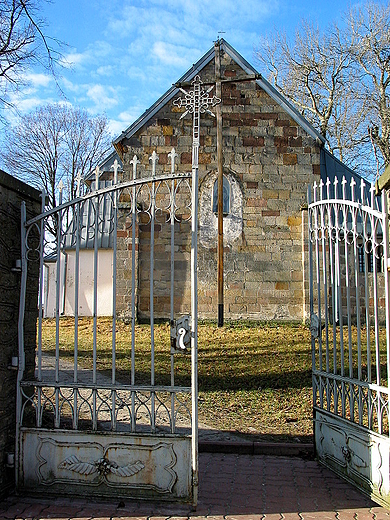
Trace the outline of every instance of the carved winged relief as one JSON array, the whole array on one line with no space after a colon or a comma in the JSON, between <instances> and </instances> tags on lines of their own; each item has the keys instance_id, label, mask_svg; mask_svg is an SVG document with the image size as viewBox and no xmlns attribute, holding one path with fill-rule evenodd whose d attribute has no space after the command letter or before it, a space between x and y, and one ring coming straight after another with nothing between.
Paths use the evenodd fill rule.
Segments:
<instances>
[{"instance_id":1,"label":"carved winged relief","mask_svg":"<svg viewBox=\"0 0 390 520\"><path fill-rule=\"evenodd\" d=\"M141 471L145 467L143 463L139 461L123 466L118 466L118 464L110 461L105 457L99 459L93 462L84 462L79 460L77 456L72 455L60 463L58 467L60 469L66 469L78 473L78 474L87 476L96 473L105 478L110 473L123 477L130 477Z\"/></svg>"}]
</instances>

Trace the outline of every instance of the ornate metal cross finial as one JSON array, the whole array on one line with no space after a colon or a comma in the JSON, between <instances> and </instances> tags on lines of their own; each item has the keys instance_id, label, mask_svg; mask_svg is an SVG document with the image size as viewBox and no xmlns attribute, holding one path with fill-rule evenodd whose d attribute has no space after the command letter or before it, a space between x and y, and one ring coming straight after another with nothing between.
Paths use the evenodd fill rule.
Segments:
<instances>
[{"instance_id":1,"label":"ornate metal cross finial","mask_svg":"<svg viewBox=\"0 0 390 520\"><path fill-rule=\"evenodd\" d=\"M202 82L199 75L196 75L192 83L194 87L191 91L187 92L179 86L179 90L184 94L184 98L179 98L174 101L173 104L179 107L185 107L187 110L182 115L180 119L184 118L189 113L195 113L199 110L200 114L206 112L215 117L213 113L208 108L209 105L214 106L220 103L222 100L214 96L210 98L209 93L214 88L214 84L206 90L201 89Z\"/></svg>"},{"instance_id":2,"label":"ornate metal cross finial","mask_svg":"<svg viewBox=\"0 0 390 520\"><path fill-rule=\"evenodd\" d=\"M130 162L131 165L133 165L133 180L135 180L137 176L137 166L140 162L137 157L138 156L134 155L132 160Z\"/></svg>"},{"instance_id":3,"label":"ornate metal cross finial","mask_svg":"<svg viewBox=\"0 0 390 520\"><path fill-rule=\"evenodd\" d=\"M80 196L80 192L81 184L83 180L83 176L81 172L81 170L79 170L76 177L75 176L76 186L76 196L77 198Z\"/></svg>"},{"instance_id":4,"label":"ornate metal cross finial","mask_svg":"<svg viewBox=\"0 0 390 520\"><path fill-rule=\"evenodd\" d=\"M159 157L155 151L153 151L151 156L149 157L149 161L152 165L152 177L155 177L156 173L156 165L158 161Z\"/></svg>"},{"instance_id":5,"label":"ornate metal cross finial","mask_svg":"<svg viewBox=\"0 0 390 520\"><path fill-rule=\"evenodd\" d=\"M355 177L352 177L350 182L351 194L352 201L355 201L355 190L356 182L354 178Z\"/></svg>"},{"instance_id":6,"label":"ornate metal cross finial","mask_svg":"<svg viewBox=\"0 0 390 520\"><path fill-rule=\"evenodd\" d=\"M113 164L111 167L114 171L114 185L116 185L118 181L118 171L122 169L121 168L117 159L115 159Z\"/></svg>"},{"instance_id":7,"label":"ornate metal cross finial","mask_svg":"<svg viewBox=\"0 0 390 520\"><path fill-rule=\"evenodd\" d=\"M346 189L347 181L344 175L343 174L342 183L341 181L342 187L342 193L343 199L346 199Z\"/></svg>"},{"instance_id":8,"label":"ornate metal cross finial","mask_svg":"<svg viewBox=\"0 0 390 520\"><path fill-rule=\"evenodd\" d=\"M173 104L178 107L183 107L187 109L182 115L180 119L184 118L188 113L193 114L193 153L193 166L197 166L197 154L195 151L199 146L199 134L200 114L206 112L215 117L213 113L209 110L209 106L215 106L221 102L221 99L215 96L211 97L209 95L210 91L214 88L214 84L206 90L201 89L202 82L200 79L199 75L196 75L192 83L194 88L188 92L181 88L178 88L185 96L174 100Z\"/></svg>"},{"instance_id":9,"label":"ornate metal cross finial","mask_svg":"<svg viewBox=\"0 0 390 520\"><path fill-rule=\"evenodd\" d=\"M171 173L175 173L175 159L178 158L178 154L176 153L175 148L172 148L171 152L169 153L168 154L168 158L172 159L171 160Z\"/></svg>"},{"instance_id":10,"label":"ornate metal cross finial","mask_svg":"<svg viewBox=\"0 0 390 520\"><path fill-rule=\"evenodd\" d=\"M99 188L99 182L100 170L99 166L96 166L95 173L95 181L96 183L95 190L98 190Z\"/></svg>"}]
</instances>

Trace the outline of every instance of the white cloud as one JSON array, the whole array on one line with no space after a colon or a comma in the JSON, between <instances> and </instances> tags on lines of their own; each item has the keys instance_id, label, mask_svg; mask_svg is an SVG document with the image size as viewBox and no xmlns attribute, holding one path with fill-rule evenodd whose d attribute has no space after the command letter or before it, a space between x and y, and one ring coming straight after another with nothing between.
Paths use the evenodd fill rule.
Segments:
<instances>
[{"instance_id":1,"label":"white cloud","mask_svg":"<svg viewBox=\"0 0 390 520\"><path fill-rule=\"evenodd\" d=\"M45 99L37 97L29 97L23 98L19 97L12 101L16 107L18 112L22 115L27 113L42 105L53 102L55 102L51 99Z\"/></svg>"},{"instance_id":2,"label":"white cloud","mask_svg":"<svg viewBox=\"0 0 390 520\"><path fill-rule=\"evenodd\" d=\"M96 73L101 76L113 76L115 71L114 67L111 65L104 65L97 68Z\"/></svg>"},{"instance_id":3,"label":"white cloud","mask_svg":"<svg viewBox=\"0 0 390 520\"><path fill-rule=\"evenodd\" d=\"M72 52L63 57L60 61L60 65L66 68L72 68L80 65L87 60L88 56L88 53L82 53Z\"/></svg>"},{"instance_id":4,"label":"white cloud","mask_svg":"<svg viewBox=\"0 0 390 520\"><path fill-rule=\"evenodd\" d=\"M69 52L61 61L64 68L59 82L68 102L82 106L92 113L105 111L108 115L112 132L118 134L125 129L135 120L211 47L218 36L218 31L226 31L221 35L251 62L253 55L253 46L259 41L259 36L273 21L272 16L280 10L280 0L205 0L112 0L113 7L108 14L104 0L96 0L96 4L101 6L90 16L100 16L98 30L83 34L81 21L76 22L73 32L83 36L75 40ZM48 101L49 94L57 101L58 95L54 80L46 74L30 74L29 79L30 90L25 89L19 106L25 111Z\"/></svg>"},{"instance_id":5,"label":"white cloud","mask_svg":"<svg viewBox=\"0 0 390 520\"><path fill-rule=\"evenodd\" d=\"M128 109L119 113L118 117L113 119L109 119L109 126L112 134L116 137L126 130L130 125L136 121L141 114L145 111L145 107L143 107L135 102L135 104Z\"/></svg>"},{"instance_id":6,"label":"white cloud","mask_svg":"<svg viewBox=\"0 0 390 520\"><path fill-rule=\"evenodd\" d=\"M115 77L126 76L132 83L143 86L137 94L144 99L151 95L159 96L211 47L219 35L219 31L226 31L221 35L251 62L253 57L253 47L258 40L261 28L268 27L271 18L279 9L279 0L246 0L242 3L235 0L163 0L138 0L137 5L132 0L123 0L119 16L109 19L105 33L106 39L112 42L113 34L118 51L111 56L115 64ZM97 69L97 74L104 74L107 70L107 64ZM126 52L121 48L122 42L126 42Z\"/></svg>"},{"instance_id":7,"label":"white cloud","mask_svg":"<svg viewBox=\"0 0 390 520\"><path fill-rule=\"evenodd\" d=\"M97 84L92 86L88 87L86 93L87 97L91 99L100 112L108 108L112 108L118 104L115 88L108 86L104 86L100 84Z\"/></svg>"},{"instance_id":8,"label":"white cloud","mask_svg":"<svg viewBox=\"0 0 390 520\"><path fill-rule=\"evenodd\" d=\"M124 2L120 17L113 18L109 21L107 34L115 34L117 38L126 38L130 37L134 40L149 38L149 41L163 40L172 44L182 43L189 47L194 46L199 47L199 39L208 38L211 42L217 38L219 31L226 31L232 34L249 24L253 27L258 26L260 31L271 17L280 10L279 0L246 0L241 2L234 0L150 0L139 2L137 6Z\"/></svg>"},{"instance_id":9,"label":"white cloud","mask_svg":"<svg viewBox=\"0 0 390 520\"><path fill-rule=\"evenodd\" d=\"M162 41L158 41L154 43L152 50L154 57L161 61L163 64L167 64L175 66L179 66L184 68L188 64L187 53L187 49L180 46L176 46Z\"/></svg>"},{"instance_id":10,"label":"white cloud","mask_svg":"<svg viewBox=\"0 0 390 520\"><path fill-rule=\"evenodd\" d=\"M64 77L61 80L61 82L64 88L69 91L75 93L79 92L82 87L78 84L71 81Z\"/></svg>"},{"instance_id":11,"label":"white cloud","mask_svg":"<svg viewBox=\"0 0 390 520\"><path fill-rule=\"evenodd\" d=\"M53 81L53 77L51 75L39 73L29 73L24 76L26 77L25 78L26 82L32 86L41 87L46 87Z\"/></svg>"},{"instance_id":12,"label":"white cloud","mask_svg":"<svg viewBox=\"0 0 390 520\"><path fill-rule=\"evenodd\" d=\"M110 119L108 122L108 128L111 135L115 138L121 134L131 123L126 124L122 121L119 121L114 119Z\"/></svg>"},{"instance_id":13,"label":"white cloud","mask_svg":"<svg viewBox=\"0 0 390 520\"><path fill-rule=\"evenodd\" d=\"M97 41L92 44L91 44L88 49L89 56L92 58L96 57L103 58L101 57L106 57L111 55L113 50L112 45L105 41Z\"/></svg>"},{"instance_id":14,"label":"white cloud","mask_svg":"<svg viewBox=\"0 0 390 520\"><path fill-rule=\"evenodd\" d=\"M124 111L119 114L118 118L123 122L127 123L128 125L132 122L139 116L141 112L141 108L137 106L138 107L133 107L129 110Z\"/></svg>"}]
</instances>

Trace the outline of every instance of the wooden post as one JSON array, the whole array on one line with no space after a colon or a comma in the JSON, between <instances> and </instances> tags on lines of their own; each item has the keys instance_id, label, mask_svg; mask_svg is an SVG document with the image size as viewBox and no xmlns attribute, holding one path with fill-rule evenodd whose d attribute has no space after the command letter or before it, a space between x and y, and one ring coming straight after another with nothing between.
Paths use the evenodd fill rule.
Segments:
<instances>
[{"instance_id":1,"label":"wooden post","mask_svg":"<svg viewBox=\"0 0 390 520\"><path fill-rule=\"evenodd\" d=\"M224 300L223 291L224 287L223 246L223 161L222 138L222 124L221 103L216 106L217 138L217 155L218 177L218 234L217 253L218 257L217 261L218 281L218 327L222 327L224 322ZM214 43L215 53L215 65L216 87L216 97L222 100L221 83L220 43L219 39Z\"/></svg>"}]
</instances>

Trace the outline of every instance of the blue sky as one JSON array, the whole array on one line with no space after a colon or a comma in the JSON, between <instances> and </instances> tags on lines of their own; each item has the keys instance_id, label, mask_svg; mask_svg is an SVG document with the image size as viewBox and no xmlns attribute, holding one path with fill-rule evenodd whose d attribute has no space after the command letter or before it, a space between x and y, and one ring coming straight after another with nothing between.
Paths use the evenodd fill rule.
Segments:
<instances>
[{"instance_id":1,"label":"blue sky","mask_svg":"<svg viewBox=\"0 0 390 520\"><path fill-rule=\"evenodd\" d=\"M57 88L53 78L42 70L31 71L28 75L28 84L14 100L22 114L30 111L43 104L64 100L71 104L85 107L91 114L106 113L113 138L117 136L151 105L211 47L218 36L223 37L255 67L260 68L254 57L254 50L263 36L274 27L292 34L302 18L308 18L325 28L329 23L340 18L351 3L343 0L312 1L304 0L63 0L54 0L50 3L40 2L42 16L46 19L45 33L67 43L63 50L63 66L60 71L59 82L62 92Z\"/></svg>"}]
</instances>

